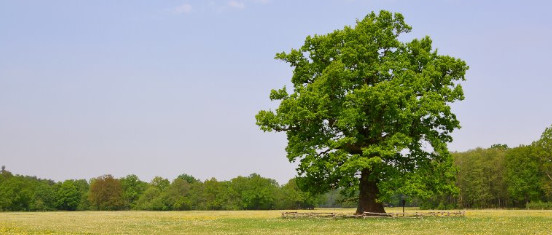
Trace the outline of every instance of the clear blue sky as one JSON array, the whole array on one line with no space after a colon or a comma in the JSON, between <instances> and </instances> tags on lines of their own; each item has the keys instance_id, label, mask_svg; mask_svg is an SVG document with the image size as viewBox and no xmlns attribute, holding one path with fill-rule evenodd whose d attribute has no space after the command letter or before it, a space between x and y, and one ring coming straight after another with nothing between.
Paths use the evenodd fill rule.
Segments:
<instances>
[{"instance_id":1,"label":"clear blue sky","mask_svg":"<svg viewBox=\"0 0 552 235\"><path fill-rule=\"evenodd\" d=\"M455 133L450 149L460 151L502 143L515 146L537 140L544 129L552 124L552 14L550 1L463 1L459 0L303 1L249 0L191 1L111 0L84 1L64 0L0 0L0 163L13 172L58 180L96 177L108 173L118 177L135 174L145 181L157 175L171 179L184 172L202 179L213 177L223 180L255 172L283 183L295 175L294 166L285 159L285 134L264 133L256 127L254 116L258 110L276 107L267 99L270 90L290 83L291 71L288 65L273 59L275 53L299 47L307 35L327 33L355 22L370 12L382 9L402 13L414 30L405 39L430 35L439 52L464 59L470 67L464 87L466 100L453 106L463 128Z\"/></svg>"}]
</instances>

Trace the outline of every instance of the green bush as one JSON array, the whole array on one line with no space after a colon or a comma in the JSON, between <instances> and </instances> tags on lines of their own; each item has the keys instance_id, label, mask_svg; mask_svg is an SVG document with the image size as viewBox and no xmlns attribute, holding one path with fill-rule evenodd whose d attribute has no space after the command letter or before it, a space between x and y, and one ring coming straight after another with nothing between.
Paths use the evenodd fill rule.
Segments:
<instances>
[{"instance_id":1,"label":"green bush","mask_svg":"<svg viewBox=\"0 0 552 235\"><path fill-rule=\"evenodd\" d=\"M533 209L548 210L552 210L552 202L545 202L538 201L534 202L529 202L526 204L526 208L529 209Z\"/></svg>"}]
</instances>

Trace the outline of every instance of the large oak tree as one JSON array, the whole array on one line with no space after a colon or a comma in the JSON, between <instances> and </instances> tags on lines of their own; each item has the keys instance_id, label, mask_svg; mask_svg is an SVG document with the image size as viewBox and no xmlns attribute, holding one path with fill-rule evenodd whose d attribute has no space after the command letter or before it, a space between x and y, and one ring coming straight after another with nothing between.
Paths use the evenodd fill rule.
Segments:
<instances>
[{"instance_id":1,"label":"large oak tree","mask_svg":"<svg viewBox=\"0 0 552 235\"><path fill-rule=\"evenodd\" d=\"M412 27L405 23L401 14L382 11L378 14L372 12L353 27L346 27L328 34L308 36L301 48L276 54L276 58L289 63L293 70L291 94L284 88L270 91L270 99L281 101L277 110L260 111L256 116L257 123L263 131L285 132L288 138L287 155L290 161L300 161L298 168L300 184L315 192L322 192L339 187L359 190L357 213L367 212L385 212L381 201L391 194L430 196L436 192L454 191L451 158L446 145L452 140L450 133L460 125L449 105L464 98L462 87L457 83L463 80L468 67L463 60L439 54L433 48L430 37L403 42L399 41L399 36L410 31Z\"/></svg>"}]
</instances>

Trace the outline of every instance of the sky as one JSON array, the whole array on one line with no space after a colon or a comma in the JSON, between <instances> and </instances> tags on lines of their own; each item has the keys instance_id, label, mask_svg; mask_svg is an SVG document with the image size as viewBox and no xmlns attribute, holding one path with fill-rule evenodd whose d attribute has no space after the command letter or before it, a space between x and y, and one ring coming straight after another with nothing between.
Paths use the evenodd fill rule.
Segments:
<instances>
[{"instance_id":1,"label":"sky","mask_svg":"<svg viewBox=\"0 0 552 235\"><path fill-rule=\"evenodd\" d=\"M292 71L289 65L273 59L276 53L300 47L307 35L324 34L354 23L372 11L385 10L402 13L413 31L402 38L406 40L430 35L439 53L464 59L470 67L463 84L466 100L451 105L463 127L453 134L454 141L448 146L451 151L463 151L499 143L513 147L537 140L546 127L552 126L552 18L550 1L411 0L301 0L195 0L119 0L76 1L72 0L0 0L0 164L15 173L57 180L91 178L109 174L119 178L133 173L147 182L155 176L173 179L180 174L187 173L203 180L213 177L224 180L256 173L284 183L295 175L295 164L288 162L285 151L287 141L284 133L264 133L255 124L255 114L260 110L278 107L268 97L270 90L289 86Z\"/></svg>"}]
</instances>

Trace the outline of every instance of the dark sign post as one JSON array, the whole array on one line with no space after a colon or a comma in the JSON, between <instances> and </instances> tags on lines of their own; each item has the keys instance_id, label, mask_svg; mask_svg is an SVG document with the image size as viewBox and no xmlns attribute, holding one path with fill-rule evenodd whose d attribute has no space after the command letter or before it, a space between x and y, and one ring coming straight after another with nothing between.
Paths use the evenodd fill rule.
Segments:
<instances>
[{"instance_id":1,"label":"dark sign post","mask_svg":"<svg viewBox=\"0 0 552 235\"><path fill-rule=\"evenodd\" d=\"M405 215L405 206L406 202L405 197L404 195L401 195L401 201L403 209L403 218Z\"/></svg>"}]
</instances>

